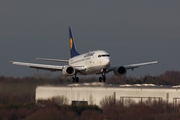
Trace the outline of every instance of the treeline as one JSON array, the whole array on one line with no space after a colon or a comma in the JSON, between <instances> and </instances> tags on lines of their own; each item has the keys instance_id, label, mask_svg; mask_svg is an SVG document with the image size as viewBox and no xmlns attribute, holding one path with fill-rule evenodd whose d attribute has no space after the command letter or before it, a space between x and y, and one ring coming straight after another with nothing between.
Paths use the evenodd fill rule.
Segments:
<instances>
[{"instance_id":1,"label":"treeline","mask_svg":"<svg viewBox=\"0 0 180 120\"><path fill-rule=\"evenodd\" d=\"M107 96L107 97L101 99L101 107L99 107L95 105L83 105L75 106L64 104L59 104L60 101L55 98L43 102L43 104L36 104L33 102L26 103L20 104L11 103L11 104L0 105L0 120L14 120L18 119L31 120L41 120L39 119L46 120L98 120L160 120L158 119L167 120L178 120L180 115L180 105L174 105L170 103L166 103L165 101L161 101L149 99L143 102L139 102L137 103L130 99L125 100L126 104L125 107L120 100L114 101L113 96Z\"/></svg>"},{"instance_id":2,"label":"treeline","mask_svg":"<svg viewBox=\"0 0 180 120\"><path fill-rule=\"evenodd\" d=\"M34 100L34 96L36 87L40 85L57 85L59 86L68 84L72 84L72 79L70 78L66 78L61 76L57 77L53 77L48 74L43 75L39 74L36 74L36 75L29 77L18 78L10 77L0 76L0 95L5 97L1 98L0 97L0 102L2 102L3 100L3 98L8 98L8 96L12 96L9 98L14 99L16 98L16 95L23 95L23 98L25 99ZM142 77L138 78L129 76L120 76L114 77L116 76L107 77L107 84L116 84L120 85L125 84L146 84L165 85L180 85L180 71L166 71L166 72L158 76L154 76L146 75ZM98 79L93 77L89 78L82 77L79 82L81 83L88 82L98 82ZM8 100L4 100L6 103ZM27 101L25 100L22 101Z\"/></svg>"},{"instance_id":3,"label":"treeline","mask_svg":"<svg viewBox=\"0 0 180 120\"><path fill-rule=\"evenodd\" d=\"M166 71L166 72L160 75L156 76L146 75L139 78L128 76L123 76L115 77L113 76L108 79L108 83L115 84L148 84L163 85L180 85L180 71Z\"/></svg>"},{"instance_id":4,"label":"treeline","mask_svg":"<svg viewBox=\"0 0 180 120\"><path fill-rule=\"evenodd\" d=\"M81 106L72 106L67 104L68 99L66 97L62 103L61 97L46 101L42 104L36 104L35 97L35 90L37 86L44 85L64 85L72 83L72 80L61 76L57 77L53 77L49 75L39 75L41 74L31 77L27 77L19 78L0 76L0 120L9 120L24 119L28 120L33 119L33 120L40 119L48 120L50 119L71 120L71 119L75 120L79 120L83 119L90 120L94 119L96 120L100 120L104 119L109 120L117 120L121 119L126 120L155 120L159 119L168 120L168 119L173 120L179 119L180 115L180 108L179 104L175 105L162 101L158 101L148 100L144 102L136 103L131 100L127 100L125 107L119 100L115 101L111 97L102 98L101 105L100 107L95 105ZM168 85L180 85L180 71L168 71L158 76L154 76L146 75L142 77L138 78L127 76L114 77L114 76L107 78L107 84L145 84ZM97 78L86 78L82 77L79 82L98 82Z\"/></svg>"},{"instance_id":5,"label":"treeline","mask_svg":"<svg viewBox=\"0 0 180 120\"><path fill-rule=\"evenodd\" d=\"M10 77L0 76L0 103L10 103L11 99L12 100L17 103L27 102L32 101L34 101L35 97L35 90L37 86L44 85L42 86L49 85L57 85L59 86L68 84L72 84L72 82L71 78L66 78L61 76L57 77L53 77L49 74L42 75L40 74L36 74L35 76L29 77L18 78ZM154 76L146 75L142 77L138 78L129 76L125 76L113 77L115 76L109 77L107 79L107 84L115 84L119 85L126 84L146 84L165 85L180 85L180 71L166 71L166 72L158 76ZM98 82L98 79L93 77L89 78L82 77L79 82Z\"/></svg>"},{"instance_id":6,"label":"treeline","mask_svg":"<svg viewBox=\"0 0 180 120\"><path fill-rule=\"evenodd\" d=\"M114 75L110 77L107 76L107 80L106 83L109 84L147 84L164 85L180 85L180 71L176 71L170 70L172 71L167 71L157 76L146 75L138 78L137 77L125 76L114 76ZM0 76L0 83L6 82L15 83L28 83L28 84L37 86L38 85L48 85L46 84L53 85L62 85L72 83L72 81L71 77L62 77L64 76L53 77L49 74L45 74L43 75L39 74L35 74L34 76L19 78L10 77ZM90 82L98 82L98 78L94 77L81 77L79 83Z\"/></svg>"}]
</instances>

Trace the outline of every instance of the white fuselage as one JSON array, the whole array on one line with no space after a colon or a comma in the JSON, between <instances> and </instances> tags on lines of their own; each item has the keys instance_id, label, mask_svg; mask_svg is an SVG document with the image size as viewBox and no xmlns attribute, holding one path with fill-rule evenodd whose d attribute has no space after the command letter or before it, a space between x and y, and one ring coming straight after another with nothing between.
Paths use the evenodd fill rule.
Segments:
<instances>
[{"instance_id":1,"label":"white fuselage","mask_svg":"<svg viewBox=\"0 0 180 120\"><path fill-rule=\"evenodd\" d=\"M91 51L87 53L79 55L70 59L69 60L69 66L76 67L84 67L85 69L85 70L80 72L80 73L85 74L96 74L102 72L102 70L107 69L110 67L110 57L109 53L105 52L107 51L98 50L96 51Z\"/></svg>"}]
</instances>

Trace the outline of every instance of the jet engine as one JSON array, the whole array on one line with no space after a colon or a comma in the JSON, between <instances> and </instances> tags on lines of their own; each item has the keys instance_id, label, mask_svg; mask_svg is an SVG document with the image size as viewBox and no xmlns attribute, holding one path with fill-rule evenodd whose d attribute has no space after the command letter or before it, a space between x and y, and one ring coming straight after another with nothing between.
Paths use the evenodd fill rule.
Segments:
<instances>
[{"instance_id":1,"label":"jet engine","mask_svg":"<svg viewBox=\"0 0 180 120\"><path fill-rule=\"evenodd\" d=\"M73 67L69 66L64 66L64 68L62 70L62 74L65 76L71 76L75 74L75 69Z\"/></svg>"},{"instance_id":2,"label":"jet engine","mask_svg":"<svg viewBox=\"0 0 180 120\"><path fill-rule=\"evenodd\" d=\"M127 72L125 67L123 66L119 66L121 67L116 67L114 71L114 74L118 76L125 75L126 73Z\"/></svg>"}]
</instances>

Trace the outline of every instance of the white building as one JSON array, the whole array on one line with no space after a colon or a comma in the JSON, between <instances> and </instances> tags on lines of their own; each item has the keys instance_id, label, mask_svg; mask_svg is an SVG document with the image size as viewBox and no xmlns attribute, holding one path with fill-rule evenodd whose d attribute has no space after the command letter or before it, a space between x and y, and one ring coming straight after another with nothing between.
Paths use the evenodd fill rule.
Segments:
<instances>
[{"instance_id":1,"label":"white building","mask_svg":"<svg viewBox=\"0 0 180 120\"><path fill-rule=\"evenodd\" d=\"M148 86L149 85L144 86L140 85L136 86L124 85L126 86L117 86L107 85L96 83L98 84L93 83L89 84L90 83L84 83L83 85L77 84L73 84L66 86L55 86L57 87L51 86L38 86L36 89L36 100L45 99L51 99L52 97L59 96L65 96L70 101L68 101L70 105L72 102L73 101L86 101L89 103L99 105L101 100L106 96L114 96L116 100L123 100L129 98L136 100L134 101L145 100L143 99L147 100L149 97L153 99L160 99L170 102L178 103L180 99L180 89L179 91L178 87L166 87Z\"/></svg>"}]
</instances>

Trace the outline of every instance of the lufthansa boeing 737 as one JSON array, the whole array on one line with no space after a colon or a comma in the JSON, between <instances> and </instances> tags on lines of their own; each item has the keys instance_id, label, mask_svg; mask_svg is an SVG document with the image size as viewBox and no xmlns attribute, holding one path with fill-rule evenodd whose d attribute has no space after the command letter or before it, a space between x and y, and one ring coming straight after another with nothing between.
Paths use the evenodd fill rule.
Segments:
<instances>
[{"instance_id":1,"label":"lufthansa boeing 737","mask_svg":"<svg viewBox=\"0 0 180 120\"><path fill-rule=\"evenodd\" d=\"M90 52L82 54L78 54L80 53L76 50L76 48L72 33L70 26L69 29L69 39L70 53L71 57L69 60L55 59L41 58L37 58L35 59L42 60L58 62L63 62L67 64L67 65L62 66L56 65L49 65L43 64L27 63L25 62L9 61L13 64L18 65L27 66L31 68L34 68L38 70L40 69L52 71L52 72L57 71L62 71L62 74L65 76L72 76L73 82L79 82L79 77L78 79L77 74L85 75L94 74L101 74L101 77L99 77L99 82L106 82L106 78L105 74L109 72L113 71L115 75L121 76L126 74L127 70L137 68L141 66L153 64L158 63L158 61L147 62L143 63L134 64L126 65L110 66L110 54L107 52L103 50L90 51Z\"/></svg>"}]
</instances>

